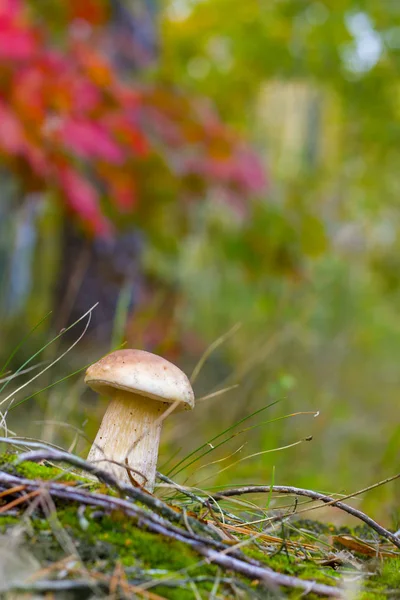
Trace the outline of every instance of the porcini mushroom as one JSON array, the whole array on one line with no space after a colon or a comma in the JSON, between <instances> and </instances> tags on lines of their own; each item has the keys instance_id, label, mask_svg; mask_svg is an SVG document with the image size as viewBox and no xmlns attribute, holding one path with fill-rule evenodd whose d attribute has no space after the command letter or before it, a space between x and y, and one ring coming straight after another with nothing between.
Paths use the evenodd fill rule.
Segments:
<instances>
[{"instance_id":1,"label":"porcini mushroom","mask_svg":"<svg viewBox=\"0 0 400 600\"><path fill-rule=\"evenodd\" d=\"M88 455L88 461L93 462L104 461L98 466L112 473L124 482L129 482L132 478L149 491L153 491L162 421L161 417L170 404L176 404L176 410L192 409L194 405L194 394L188 378L178 367L159 356L142 350L126 349L116 351L104 357L87 369L84 382L100 394L111 398L95 440ZM126 465L132 470L129 478L127 468L105 460L107 459Z\"/></svg>"}]
</instances>

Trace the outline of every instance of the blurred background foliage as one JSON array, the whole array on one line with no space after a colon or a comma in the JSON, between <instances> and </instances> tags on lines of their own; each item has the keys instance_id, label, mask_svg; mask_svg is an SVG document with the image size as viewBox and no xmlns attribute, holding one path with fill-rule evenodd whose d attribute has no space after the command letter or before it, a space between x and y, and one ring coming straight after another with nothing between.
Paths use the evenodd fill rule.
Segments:
<instances>
[{"instance_id":1,"label":"blurred background foliage","mask_svg":"<svg viewBox=\"0 0 400 600\"><path fill-rule=\"evenodd\" d=\"M190 371L208 346L234 327L234 331L207 360L195 384L198 397L237 384L223 395L199 402L194 414L176 416L167 424L161 461L171 466L207 440L263 406L279 402L241 427L255 425L180 474L181 480L200 485L270 481L275 468L275 482L349 493L398 470L399 321L400 277L399 243L400 151L400 7L396 1L362 1L246 0L98 0L65 2L1 0L0 5L0 158L1 162L0 245L2 332L0 350L5 361L15 344L50 310L54 312L17 352L10 365L14 369L58 331L100 301L85 339L56 367L37 381L43 387L122 342L164 354ZM34 435L68 446L76 434L54 420L77 425L93 436L104 407L84 390L80 375L39 395L10 413L10 424L19 434ZM394 485L370 494L363 505L373 505L387 521L395 514L398 491ZM248 455L291 444L312 435L314 441L247 459ZM262 422L300 411L319 411L319 416L301 415L266 424ZM45 350L41 359L50 361L66 346L56 344Z\"/></svg>"}]
</instances>

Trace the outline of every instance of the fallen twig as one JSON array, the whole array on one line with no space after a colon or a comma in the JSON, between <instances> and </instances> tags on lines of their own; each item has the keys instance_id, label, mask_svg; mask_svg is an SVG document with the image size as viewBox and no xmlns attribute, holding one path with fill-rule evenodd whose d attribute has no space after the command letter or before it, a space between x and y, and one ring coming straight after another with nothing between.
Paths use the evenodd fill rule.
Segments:
<instances>
[{"instance_id":1,"label":"fallen twig","mask_svg":"<svg viewBox=\"0 0 400 600\"><path fill-rule=\"evenodd\" d=\"M1 592L9 591L18 592L37 592L39 593L54 592L73 591L78 592L91 592L93 588L93 582L82 579L76 579L74 580L66 580L62 581L56 580L42 580L30 583L13 583L5 588L0 588ZM107 591L107 586L103 585L104 591Z\"/></svg>"},{"instance_id":2,"label":"fallen twig","mask_svg":"<svg viewBox=\"0 0 400 600\"><path fill-rule=\"evenodd\" d=\"M0 588L1 593L8 591L26 593L56 593L72 591L77 593L82 592L92 592L93 588L93 581L89 581L84 579L71 579L69 580L41 580L30 583L17 583L11 584L4 589ZM133 586L128 584L129 588L127 597L132 597L132 594L139 595L149 600L163 600L163 597L145 590L141 590L139 586ZM106 593L109 591L110 587L108 583L104 581L102 582L96 582L96 586Z\"/></svg>"},{"instance_id":3,"label":"fallen twig","mask_svg":"<svg viewBox=\"0 0 400 600\"><path fill-rule=\"evenodd\" d=\"M339 500L314 491L290 486L247 486L234 489L229 489L211 496L216 500L219 500L230 497L254 493L268 493L273 492L283 494L289 494L308 497L314 500L320 500L326 505L330 505L340 509L357 518L365 523L383 537L389 540L398 548L400 548L400 538L380 525L375 521L363 512L348 505ZM288 515L280 515L263 519L258 522L269 522L284 519Z\"/></svg>"},{"instance_id":4,"label":"fallen twig","mask_svg":"<svg viewBox=\"0 0 400 600\"><path fill-rule=\"evenodd\" d=\"M15 499L9 503L1 507L0 508L0 514L3 513L7 512L11 509L20 504L26 502L30 499L40 494L40 490L34 490L27 494L24 494ZM13 492L14 494L15 492L15 487Z\"/></svg>"}]
</instances>

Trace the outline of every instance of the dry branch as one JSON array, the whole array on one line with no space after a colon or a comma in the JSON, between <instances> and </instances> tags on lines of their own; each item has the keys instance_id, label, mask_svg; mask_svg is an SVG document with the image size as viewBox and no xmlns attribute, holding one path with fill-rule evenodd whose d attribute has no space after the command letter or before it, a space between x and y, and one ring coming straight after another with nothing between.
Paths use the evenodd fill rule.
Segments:
<instances>
[{"instance_id":1,"label":"dry branch","mask_svg":"<svg viewBox=\"0 0 400 600\"><path fill-rule=\"evenodd\" d=\"M392 542L398 548L400 548L400 538L380 525L375 521L363 512L348 505L339 500L314 491L290 486L273 486L246 486L234 489L229 489L212 496L215 500L221 500L226 498L248 494L261 493L269 493L273 492L283 494L288 494L307 497L313 500L318 500L322 502L326 505L330 505L340 509L357 518L362 521L378 533L378 534ZM269 522L287 518L287 514L283 516L278 516L264 519Z\"/></svg>"}]
</instances>

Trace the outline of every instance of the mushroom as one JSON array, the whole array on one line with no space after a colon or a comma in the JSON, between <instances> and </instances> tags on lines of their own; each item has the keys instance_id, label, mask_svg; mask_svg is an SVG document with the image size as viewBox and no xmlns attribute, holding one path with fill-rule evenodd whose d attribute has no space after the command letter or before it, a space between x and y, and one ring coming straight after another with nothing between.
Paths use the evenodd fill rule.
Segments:
<instances>
[{"instance_id":1,"label":"mushroom","mask_svg":"<svg viewBox=\"0 0 400 600\"><path fill-rule=\"evenodd\" d=\"M103 461L109 459L116 462L107 462L100 466L121 480L129 482L132 478L150 492L154 489L155 476L163 412L172 404L176 404L176 410L192 409L194 405L194 394L187 376L176 366L160 356L142 350L124 349L109 354L90 366L86 371L85 383L100 394L111 398L95 440L88 455L88 461L93 462ZM130 470L114 463L127 464Z\"/></svg>"}]
</instances>

